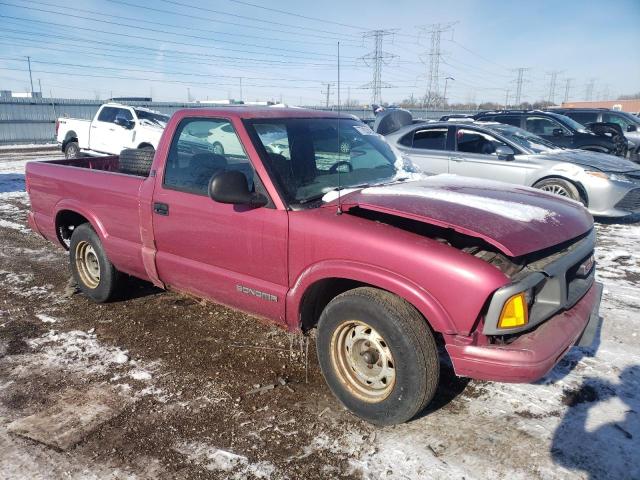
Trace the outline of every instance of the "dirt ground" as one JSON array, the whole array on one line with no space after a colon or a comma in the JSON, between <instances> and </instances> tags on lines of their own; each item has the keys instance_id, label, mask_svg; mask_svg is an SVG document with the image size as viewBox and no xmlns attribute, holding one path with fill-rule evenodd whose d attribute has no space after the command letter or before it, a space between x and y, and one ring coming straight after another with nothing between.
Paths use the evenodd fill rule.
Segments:
<instances>
[{"instance_id":1,"label":"dirt ground","mask_svg":"<svg viewBox=\"0 0 640 480\"><path fill-rule=\"evenodd\" d=\"M603 328L595 349L574 349L546 378L534 385L510 385L471 381L455 377L444 361L442 385L427 412L405 425L377 429L351 415L331 395L319 372L312 337L306 346L302 338L226 308L158 289L131 278L124 299L104 305L93 304L70 285L67 253L29 231L25 224L28 202L23 183L24 160L42 157L43 152L0 152L0 477L5 478L279 478L299 479L360 478L640 478L640 258L638 247L640 228L637 224L599 224L599 279L606 284L602 308ZM10 432L11 422L45 410L70 399L82 403L85 393L94 389L116 392L128 401L114 416L86 433L79 442L63 451Z\"/></svg>"}]
</instances>

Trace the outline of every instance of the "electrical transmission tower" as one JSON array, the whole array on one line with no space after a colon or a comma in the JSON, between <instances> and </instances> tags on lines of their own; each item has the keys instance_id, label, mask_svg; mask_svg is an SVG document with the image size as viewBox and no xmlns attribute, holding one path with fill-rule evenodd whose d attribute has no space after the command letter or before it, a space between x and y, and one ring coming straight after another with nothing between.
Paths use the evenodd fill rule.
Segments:
<instances>
[{"instance_id":1,"label":"electrical transmission tower","mask_svg":"<svg viewBox=\"0 0 640 480\"><path fill-rule=\"evenodd\" d=\"M426 57L430 58L428 64L429 68L427 74L427 90L426 90L423 104L425 109L436 106L440 100L439 87L439 80L440 76L439 69L441 59L443 55L440 46L442 34L449 31L453 32L453 27L458 22L452 22L448 23L438 23L420 27L420 35L424 34L430 36L430 50L424 53L421 59L427 65Z\"/></svg>"},{"instance_id":2,"label":"electrical transmission tower","mask_svg":"<svg viewBox=\"0 0 640 480\"><path fill-rule=\"evenodd\" d=\"M585 92L585 100L587 101L591 101L593 97L593 95L595 84L595 79L593 78L592 77L586 85Z\"/></svg>"},{"instance_id":3,"label":"electrical transmission tower","mask_svg":"<svg viewBox=\"0 0 640 480\"><path fill-rule=\"evenodd\" d=\"M371 89L371 104L381 104L381 89L392 87L387 83L382 81L382 66L389 63L396 55L383 51L382 46L384 38L395 34L396 30L374 30L363 33L363 39L373 39L374 45L374 50L360 58L365 64L373 69L373 76L372 81L366 84L361 88Z\"/></svg>"},{"instance_id":4,"label":"electrical transmission tower","mask_svg":"<svg viewBox=\"0 0 640 480\"><path fill-rule=\"evenodd\" d=\"M555 96L556 86L558 74L562 73L563 72L558 70L554 70L548 73L549 76L550 74L550 82L549 87L548 102L555 104Z\"/></svg>"},{"instance_id":5,"label":"electrical transmission tower","mask_svg":"<svg viewBox=\"0 0 640 480\"><path fill-rule=\"evenodd\" d=\"M514 70L517 74L516 80L515 81L516 85L515 102L514 106L517 108L521 105L522 93L522 89L523 85L526 81L524 77L525 72L531 69L523 67L521 67Z\"/></svg>"},{"instance_id":6,"label":"electrical transmission tower","mask_svg":"<svg viewBox=\"0 0 640 480\"><path fill-rule=\"evenodd\" d=\"M565 85L564 102L568 102L569 101L569 97L571 86L571 84L573 80L572 78L566 78L565 81Z\"/></svg>"}]
</instances>

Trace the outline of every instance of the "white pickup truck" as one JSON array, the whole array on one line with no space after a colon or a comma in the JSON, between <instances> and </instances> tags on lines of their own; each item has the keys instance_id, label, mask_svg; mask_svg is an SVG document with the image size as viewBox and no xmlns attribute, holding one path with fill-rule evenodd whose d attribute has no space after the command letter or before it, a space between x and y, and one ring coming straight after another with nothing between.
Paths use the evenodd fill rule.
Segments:
<instances>
[{"instance_id":1,"label":"white pickup truck","mask_svg":"<svg viewBox=\"0 0 640 480\"><path fill-rule=\"evenodd\" d=\"M156 149L163 131L169 119L169 116L144 108L113 103L102 104L93 120L89 120L69 118L59 118L56 122L56 137L61 146L66 158L76 158L80 156L81 152L103 154L119 154L123 149L134 148Z\"/></svg>"}]
</instances>

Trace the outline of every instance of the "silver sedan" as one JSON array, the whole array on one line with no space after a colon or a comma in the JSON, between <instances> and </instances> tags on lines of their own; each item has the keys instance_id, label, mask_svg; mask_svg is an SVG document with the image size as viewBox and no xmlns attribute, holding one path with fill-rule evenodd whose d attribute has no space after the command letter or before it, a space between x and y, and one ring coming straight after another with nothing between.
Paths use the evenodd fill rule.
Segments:
<instances>
[{"instance_id":1,"label":"silver sedan","mask_svg":"<svg viewBox=\"0 0 640 480\"><path fill-rule=\"evenodd\" d=\"M410 124L386 136L387 140L410 158L421 171L434 174L445 173L495 180L533 187L582 202L594 216L618 217L640 212L640 170L638 165L627 160L601 153L578 150L561 149L541 138L519 128L504 124L464 121Z\"/></svg>"}]
</instances>

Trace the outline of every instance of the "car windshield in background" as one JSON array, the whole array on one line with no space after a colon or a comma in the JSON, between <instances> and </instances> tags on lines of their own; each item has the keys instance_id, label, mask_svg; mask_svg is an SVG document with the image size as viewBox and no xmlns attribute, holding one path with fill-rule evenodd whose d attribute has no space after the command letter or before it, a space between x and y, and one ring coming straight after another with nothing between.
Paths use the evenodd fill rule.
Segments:
<instances>
[{"instance_id":1,"label":"car windshield in background","mask_svg":"<svg viewBox=\"0 0 640 480\"><path fill-rule=\"evenodd\" d=\"M536 153L541 153L558 148L558 146L540 137L520 128L502 124L492 125L486 127L495 131L518 145Z\"/></svg>"},{"instance_id":2,"label":"car windshield in background","mask_svg":"<svg viewBox=\"0 0 640 480\"><path fill-rule=\"evenodd\" d=\"M587 133L588 131L585 126L577 122L571 118L567 116L558 114L549 114L554 117L555 117L560 121L567 125L571 128L581 133Z\"/></svg>"},{"instance_id":3,"label":"car windshield in background","mask_svg":"<svg viewBox=\"0 0 640 480\"><path fill-rule=\"evenodd\" d=\"M165 127L168 122L170 117L161 113L143 109L135 109L136 114L139 120L146 120L152 123L160 126Z\"/></svg>"},{"instance_id":4,"label":"car windshield in background","mask_svg":"<svg viewBox=\"0 0 640 480\"><path fill-rule=\"evenodd\" d=\"M396 165L399 157L386 141L367 126L356 120L330 118L332 119L263 119L247 121L248 130L253 129L255 135L266 151L266 162L289 203L294 204L303 204L320 199L327 193L336 189L375 184L392 181L398 172Z\"/></svg>"}]
</instances>

